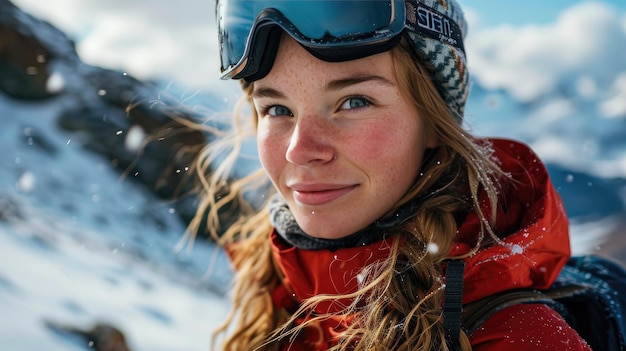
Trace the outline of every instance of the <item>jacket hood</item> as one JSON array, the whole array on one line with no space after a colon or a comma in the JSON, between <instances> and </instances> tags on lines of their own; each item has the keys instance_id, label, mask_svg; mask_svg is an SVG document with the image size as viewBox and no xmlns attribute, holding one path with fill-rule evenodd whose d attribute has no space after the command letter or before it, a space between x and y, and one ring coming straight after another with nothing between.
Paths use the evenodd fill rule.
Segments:
<instances>
[{"instance_id":1,"label":"jacket hood","mask_svg":"<svg viewBox=\"0 0 626 351\"><path fill-rule=\"evenodd\" d=\"M467 303L495 293L511 289L524 288L546 289L554 282L570 255L569 224L563 204L552 183L545 167L536 155L525 145L515 141L502 139L491 139L494 150L501 169L513 180L500 189L496 223L492 230L501 241L481 250L465 259L466 265L464 281L463 303ZM474 247L480 227L480 219L472 212L461 226L451 256L461 255L470 251ZM488 203L487 198L482 198L480 203Z\"/></svg>"}]
</instances>

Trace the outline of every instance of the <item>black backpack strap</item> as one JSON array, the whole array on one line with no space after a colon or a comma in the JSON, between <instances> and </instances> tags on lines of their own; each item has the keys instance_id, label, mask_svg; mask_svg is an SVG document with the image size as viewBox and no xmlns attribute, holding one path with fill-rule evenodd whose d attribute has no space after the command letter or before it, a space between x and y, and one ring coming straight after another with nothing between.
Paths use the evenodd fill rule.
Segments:
<instances>
[{"instance_id":1,"label":"black backpack strap","mask_svg":"<svg viewBox=\"0 0 626 351\"><path fill-rule=\"evenodd\" d=\"M453 351L460 350L460 344L459 337L461 329L461 317L463 310L462 298L463 294L463 280L464 276L465 262L461 261L448 261L445 276L445 283L443 309L443 313L444 317L443 326L446 333L446 341L449 350Z\"/></svg>"},{"instance_id":2,"label":"black backpack strap","mask_svg":"<svg viewBox=\"0 0 626 351\"><path fill-rule=\"evenodd\" d=\"M573 296L589 288L579 285L571 284L548 290L519 289L506 291L492 295L465 305L463 309L462 320L463 329L468 335L472 335L480 326L496 313L508 307L519 304L539 303L547 305L561 313L557 300L564 297Z\"/></svg>"}]
</instances>

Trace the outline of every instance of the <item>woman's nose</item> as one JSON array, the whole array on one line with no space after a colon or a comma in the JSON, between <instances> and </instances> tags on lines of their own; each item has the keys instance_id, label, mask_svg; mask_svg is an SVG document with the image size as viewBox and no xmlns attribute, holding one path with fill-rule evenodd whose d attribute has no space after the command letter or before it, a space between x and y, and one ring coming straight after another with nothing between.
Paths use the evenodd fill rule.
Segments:
<instances>
[{"instance_id":1,"label":"woman's nose","mask_svg":"<svg viewBox=\"0 0 626 351\"><path fill-rule=\"evenodd\" d=\"M287 161L296 165L303 166L309 166L317 164L323 164L333 160L336 157L333 142L333 128L330 121L327 121L324 117L315 115L307 115L299 118L295 126L289 139L289 143L286 154Z\"/></svg>"}]
</instances>

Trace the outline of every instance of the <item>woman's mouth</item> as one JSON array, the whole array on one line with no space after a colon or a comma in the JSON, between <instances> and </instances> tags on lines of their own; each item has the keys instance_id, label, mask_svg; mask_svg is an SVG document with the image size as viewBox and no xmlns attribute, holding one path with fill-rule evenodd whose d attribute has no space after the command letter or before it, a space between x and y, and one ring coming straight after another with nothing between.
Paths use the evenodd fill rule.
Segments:
<instances>
[{"instance_id":1,"label":"woman's mouth","mask_svg":"<svg viewBox=\"0 0 626 351\"><path fill-rule=\"evenodd\" d=\"M358 185L319 185L296 185L290 186L295 201L303 205L310 206L320 206L331 202L353 191Z\"/></svg>"}]
</instances>

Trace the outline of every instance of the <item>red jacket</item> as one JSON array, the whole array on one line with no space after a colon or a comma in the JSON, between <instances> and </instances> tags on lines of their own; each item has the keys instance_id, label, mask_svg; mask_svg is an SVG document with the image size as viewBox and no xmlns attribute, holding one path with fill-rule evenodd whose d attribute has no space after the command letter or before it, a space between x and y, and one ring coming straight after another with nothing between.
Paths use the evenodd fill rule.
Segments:
<instances>
[{"instance_id":1,"label":"red jacket","mask_svg":"<svg viewBox=\"0 0 626 351\"><path fill-rule=\"evenodd\" d=\"M510 186L501 190L499 212L494 230L506 245L493 245L466 259L463 302L467 303L501 291L520 288L547 288L552 284L570 255L567 218L561 200L554 189L544 166L533 152L523 144L508 140L492 140L496 156L503 170L516 180ZM386 258L389 252L388 242L382 241L361 247L342 249L332 252L327 250L309 251L296 248L285 243L273 232L271 238L274 255L285 276L284 283L273 292L275 306L294 310L301 301L318 294L343 294L356 291L359 271L366 265ZM483 324L470 338L474 351L580 350L590 351L589 347L559 315L547 306L539 304L513 306L500 311ZM339 316L306 329L291 345L285 345L284 350L325 351L350 320ZM472 213L460 227L451 255L464 254L474 246L479 226L479 219ZM351 301L336 301L316 306L316 313L338 312Z\"/></svg>"}]
</instances>

